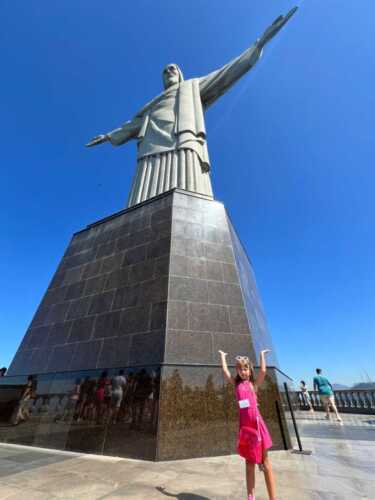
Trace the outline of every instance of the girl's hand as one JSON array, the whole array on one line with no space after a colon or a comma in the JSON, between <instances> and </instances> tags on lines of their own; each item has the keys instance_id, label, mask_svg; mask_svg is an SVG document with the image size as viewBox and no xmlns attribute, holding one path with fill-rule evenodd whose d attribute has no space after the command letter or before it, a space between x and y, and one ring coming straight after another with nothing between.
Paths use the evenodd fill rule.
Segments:
<instances>
[{"instance_id":1,"label":"girl's hand","mask_svg":"<svg viewBox=\"0 0 375 500\"><path fill-rule=\"evenodd\" d=\"M271 350L269 349L264 349L266 350L262 350L261 353L262 354L266 355L267 354L271 352Z\"/></svg>"},{"instance_id":2,"label":"girl's hand","mask_svg":"<svg viewBox=\"0 0 375 500\"><path fill-rule=\"evenodd\" d=\"M218 351L220 355L226 357L227 355L227 353L223 352L225 351L220 350Z\"/></svg>"}]
</instances>

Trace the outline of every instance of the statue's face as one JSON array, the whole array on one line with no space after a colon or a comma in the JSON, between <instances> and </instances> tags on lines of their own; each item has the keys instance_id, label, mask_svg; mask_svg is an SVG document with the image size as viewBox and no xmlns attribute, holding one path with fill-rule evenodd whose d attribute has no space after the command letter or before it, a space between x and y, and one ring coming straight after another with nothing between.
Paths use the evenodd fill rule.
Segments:
<instances>
[{"instance_id":1,"label":"statue's face","mask_svg":"<svg viewBox=\"0 0 375 500\"><path fill-rule=\"evenodd\" d=\"M179 83L180 79L180 75L177 66L174 64L168 64L164 69L162 74L163 78L164 87L167 88L175 84Z\"/></svg>"}]
</instances>

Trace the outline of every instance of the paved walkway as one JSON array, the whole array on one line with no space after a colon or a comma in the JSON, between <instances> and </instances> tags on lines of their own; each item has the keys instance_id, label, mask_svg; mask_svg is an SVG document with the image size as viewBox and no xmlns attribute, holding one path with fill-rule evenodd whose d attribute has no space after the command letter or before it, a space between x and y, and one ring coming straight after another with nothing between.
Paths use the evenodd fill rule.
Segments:
<instances>
[{"instance_id":1,"label":"paved walkway","mask_svg":"<svg viewBox=\"0 0 375 500\"><path fill-rule=\"evenodd\" d=\"M171 498L182 500L245 500L244 466L240 457L234 456L157 463L56 452L16 446L0 445L0 500L48 500L61 499L96 500L101 499L160 500ZM272 458L275 469L280 500L344 500L375 499L375 417L344 415L344 425L325 421L321 412L311 416L304 413L297 415L303 439L304 447L313 451L311 456L298 455L287 452L272 452ZM257 500L267 500L262 474L257 471Z\"/></svg>"}]
</instances>

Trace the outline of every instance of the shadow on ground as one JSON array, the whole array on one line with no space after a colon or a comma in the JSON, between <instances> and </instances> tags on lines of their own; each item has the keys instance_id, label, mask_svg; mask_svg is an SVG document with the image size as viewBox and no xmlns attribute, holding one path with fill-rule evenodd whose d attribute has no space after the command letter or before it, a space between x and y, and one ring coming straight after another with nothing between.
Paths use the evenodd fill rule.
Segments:
<instances>
[{"instance_id":1,"label":"shadow on ground","mask_svg":"<svg viewBox=\"0 0 375 500\"><path fill-rule=\"evenodd\" d=\"M209 498L204 496L198 495L192 493L188 493L184 492L176 494L169 493L165 488L161 487L156 487L157 490L161 493L167 497L174 498L178 500L210 500Z\"/></svg>"}]
</instances>

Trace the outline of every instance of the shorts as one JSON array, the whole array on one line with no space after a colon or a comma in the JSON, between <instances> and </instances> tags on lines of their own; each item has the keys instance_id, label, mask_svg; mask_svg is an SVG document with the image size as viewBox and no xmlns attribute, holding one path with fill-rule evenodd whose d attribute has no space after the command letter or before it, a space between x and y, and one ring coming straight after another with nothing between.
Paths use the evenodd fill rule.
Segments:
<instances>
[{"instance_id":1,"label":"shorts","mask_svg":"<svg viewBox=\"0 0 375 500\"><path fill-rule=\"evenodd\" d=\"M307 392L303 392L302 395L304 402L308 404L310 402L311 404L311 397L309 393Z\"/></svg>"},{"instance_id":2,"label":"shorts","mask_svg":"<svg viewBox=\"0 0 375 500\"><path fill-rule=\"evenodd\" d=\"M319 396L323 404L332 403L330 404L335 404L335 402L334 395L321 395Z\"/></svg>"},{"instance_id":3,"label":"shorts","mask_svg":"<svg viewBox=\"0 0 375 500\"><path fill-rule=\"evenodd\" d=\"M117 407L115 408L120 408L122 402L123 396L123 391L119 392L116 391L112 393L112 400L113 406Z\"/></svg>"}]
</instances>

